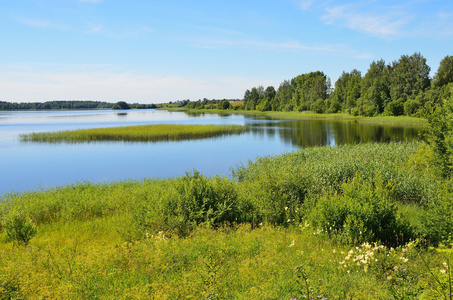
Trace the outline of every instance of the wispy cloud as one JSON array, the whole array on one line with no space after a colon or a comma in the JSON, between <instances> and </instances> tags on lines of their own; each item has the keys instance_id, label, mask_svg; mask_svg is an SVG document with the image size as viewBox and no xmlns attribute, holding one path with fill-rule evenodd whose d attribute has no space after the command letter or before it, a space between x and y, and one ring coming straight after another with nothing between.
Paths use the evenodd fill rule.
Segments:
<instances>
[{"instance_id":1,"label":"wispy cloud","mask_svg":"<svg viewBox=\"0 0 453 300\"><path fill-rule=\"evenodd\" d=\"M203 38L192 41L194 47L209 49L231 48L248 49L253 49L257 51L295 52L306 52L327 54L333 56L361 59L371 59L375 56L368 52L359 52L341 44L329 44L311 45L302 43L298 41L273 42L258 40L254 40L250 38L244 39L239 38L239 39L228 38L220 39Z\"/></svg>"},{"instance_id":2,"label":"wispy cloud","mask_svg":"<svg viewBox=\"0 0 453 300\"><path fill-rule=\"evenodd\" d=\"M314 0L301 0L299 4L299 5L302 10L306 10L310 8L314 2Z\"/></svg>"},{"instance_id":3,"label":"wispy cloud","mask_svg":"<svg viewBox=\"0 0 453 300\"><path fill-rule=\"evenodd\" d=\"M360 3L353 3L354 4L328 6L325 10L327 12L321 18L322 21L327 24L344 26L353 30L385 38L401 36L406 34L404 30L405 26L409 23L413 16L408 15L402 7L387 7L384 9L372 9L376 7Z\"/></svg>"},{"instance_id":4,"label":"wispy cloud","mask_svg":"<svg viewBox=\"0 0 453 300\"><path fill-rule=\"evenodd\" d=\"M21 23L32 27L39 28L47 28L51 26L51 24L49 21L43 20L34 19L28 18L18 17L14 17L13 19Z\"/></svg>"}]
</instances>

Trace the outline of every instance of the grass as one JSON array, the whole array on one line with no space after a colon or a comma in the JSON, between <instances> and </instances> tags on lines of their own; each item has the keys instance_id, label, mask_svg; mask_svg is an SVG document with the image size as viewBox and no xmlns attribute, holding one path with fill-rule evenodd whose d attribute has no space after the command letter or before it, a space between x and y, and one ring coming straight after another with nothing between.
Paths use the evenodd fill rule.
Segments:
<instances>
[{"instance_id":1,"label":"grass","mask_svg":"<svg viewBox=\"0 0 453 300\"><path fill-rule=\"evenodd\" d=\"M372 117L354 116L347 113L319 114L310 111L298 112L290 111L292 112L269 111L263 112L259 111L239 110L229 110L207 109L197 109L175 108L164 108L171 111L185 111L196 112L217 113L244 114L242 115L261 116L273 119L280 120L297 120L318 119L341 120L353 120L362 123L387 124L390 125L401 125L422 126L428 124L426 119L407 116L380 116Z\"/></svg>"},{"instance_id":2,"label":"grass","mask_svg":"<svg viewBox=\"0 0 453 300\"><path fill-rule=\"evenodd\" d=\"M148 125L102 128L86 129L69 131L51 132L23 134L19 136L22 141L44 142L82 142L105 141L166 141L194 139L199 139L230 134L240 134L246 130L246 126L238 125L182 125L160 124L158 125Z\"/></svg>"},{"instance_id":3,"label":"grass","mask_svg":"<svg viewBox=\"0 0 453 300\"><path fill-rule=\"evenodd\" d=\"M236 180L220 177L208 178L194 170L179 178L128 181L105 184L82 183L46 190L4 195L0 199L0 299L31 299L35 298L66 299L92 298L111 299L303 299L448 299L451 252L438 245L438 241L450 246L448 237L452 227L453 193L450 182L436 178L419 156L422 143L366 144L311 148L283 155L263 157L233 169ZM367 216L378 216L384 211L409 229L409 237L391 246L380 240L373 240L373 219ZM4 226L11 215L19 215L36 226L36 233L27 244L9 237ZM339 226L329 221L342 216L328 204L340 207L347 221ZM358 227L365 231L368 241L355 243L354 232ZM313 221L317 216L323 225ZM429 239L435 233L439 240Z\"/></svg>"}]
</instances>

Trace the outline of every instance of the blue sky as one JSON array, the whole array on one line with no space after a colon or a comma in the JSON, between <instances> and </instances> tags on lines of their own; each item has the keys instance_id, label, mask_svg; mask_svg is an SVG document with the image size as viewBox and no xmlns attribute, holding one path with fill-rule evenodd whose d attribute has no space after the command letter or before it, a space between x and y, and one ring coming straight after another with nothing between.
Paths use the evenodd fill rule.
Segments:
<instances>
[{"instance_id":1,"label":"blue sky","mask_svg":"<svg viewBox=\"0 0 453 300\"><path fill-rule=\"evenodd\" d=\"M314 71L323 71L334 84L343 71L348 72L355 68L365 74L371 62L382 59L389 63L403 56L419 52L425 57L434 75L442 58L453 53L453 0L367 1L325 0L295 0L263 1L249 0L209 1L97 0L4 0L0 12L0 101L29 102L55 100L89 100L114 102L122 100L133 103L158 103L186 99L194 100L203 99L242 98L246 89L260 85L278 87L283 80Z\"/></svg>"}]
</instances>

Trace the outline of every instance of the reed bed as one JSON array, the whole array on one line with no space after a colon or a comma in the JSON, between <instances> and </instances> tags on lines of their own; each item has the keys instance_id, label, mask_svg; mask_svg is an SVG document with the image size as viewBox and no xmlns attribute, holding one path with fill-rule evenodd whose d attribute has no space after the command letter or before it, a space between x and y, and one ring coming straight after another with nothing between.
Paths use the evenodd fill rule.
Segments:
<instances>
[{"instance_id":1,"label":"reed bed","mask_svg":"<svg viewBox=\"0 0 453 300\"><path fill-rule=\"evenodd\" d=\"M159 124L157 125L147 125L101 128L74 130L70 131L50 132L22 134L20 137L21 141L46 142L85 142L108 141L154 142L161 141L172 141L194 139L200 139L225 135L232 134L239 134L247 131L247 126L239 125L191 125L169 124Z\"/></svg>"}]
</instances>

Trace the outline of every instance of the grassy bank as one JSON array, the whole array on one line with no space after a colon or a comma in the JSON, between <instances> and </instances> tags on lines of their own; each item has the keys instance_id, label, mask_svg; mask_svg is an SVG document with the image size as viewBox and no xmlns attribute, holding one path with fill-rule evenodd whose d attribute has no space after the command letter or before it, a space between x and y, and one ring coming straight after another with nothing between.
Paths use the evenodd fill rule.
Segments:
<instances>
[{"instance_id":1,"label":"grassy bank","mask_svg":"<svg viewBox=\"0 0 453 300\"><path fill-rule=\"evenodd\" d=\"M189 299L306 299L310 297L322 299L444 299L450 292L451 252L441 245L450 243L453 194L451 181L439 179L430 167L428 151L421 143L402 143L349 145L326 148L311 148L278 156L264 157L234 168L234 180L223 177L207 178L195 170L177 178L119 182L108 184L78 184L41 191L5 195L0 200L1 223L0 246L0 295L4 298L46 298ZM22 238L28 234L31 240Z\"/></svg>"},{"instance_id":2,"label":"grassy bank","mask_svg":"<svg viewBox=\"0 0 453 300\"><path fill-rule=\"evenodd\" d=\"M269 111L263 112L259 111L237 110L200 109L172 108L165 108L165 110L174 111L182 111L198 113L236 114L267 117L271 119L282 120L297 120L316 119L339 120L353 120L362 123L389 124L387 125L401 125L422 126L427 124L427 120L422 118L418 118L406 116L382 116L370 117L354 116L347 113L323 114L319 114L307 111L301 112L283 112Z\"/></svg>"},{"instance_id":3,"label":"grassy bank","mask_svg":"<svg viewBox=\"0 0 453 300\"><path fill-rule=\"evenodd\" d=\"M186 125L161 124L157 125L149 125L131 126L104 128L85 129L79 130L55 132L33 133L20 135L21 141L48 142L81 142L104 141L159 141L176 140L199 139L229 134L239 134L246 130L246 126L236 125Z\"/></svg>"}]
</instances>

